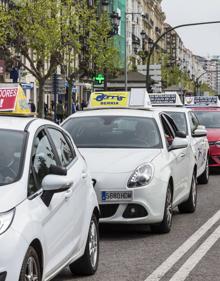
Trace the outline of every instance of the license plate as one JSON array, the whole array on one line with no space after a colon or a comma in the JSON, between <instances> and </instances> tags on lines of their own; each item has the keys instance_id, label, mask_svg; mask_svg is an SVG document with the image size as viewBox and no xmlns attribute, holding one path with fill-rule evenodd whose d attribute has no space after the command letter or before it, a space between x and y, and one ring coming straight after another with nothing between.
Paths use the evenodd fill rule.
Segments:
<instances>
[{"instance_id":1,"label":"license plate","mask_svg":"<svg viewBox=\"0 0 220 281\"><path fill-rule=\"evenodd\" d=\"M102 191L101 194L102 202L119 201L131 201L133 196L132 191Z\"/></svg>"}]
</instances>

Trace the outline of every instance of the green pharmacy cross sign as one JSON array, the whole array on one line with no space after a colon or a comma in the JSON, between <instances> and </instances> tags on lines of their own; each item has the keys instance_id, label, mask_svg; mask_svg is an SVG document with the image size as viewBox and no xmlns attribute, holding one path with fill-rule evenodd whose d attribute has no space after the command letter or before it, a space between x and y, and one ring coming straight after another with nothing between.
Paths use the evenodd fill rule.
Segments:
<instances>
[{"instance_id":1,"label":"green pharmacy cross sign","mask_svg":"<svg viewBox=\"0 0 220 281\"><path fill-rule=\"evenodd\" d=\"M93 78L94 81L98 84L103 84L105 79L104 75L103 74L99 74L94 77Z\"/></svg>"}]
</instances>

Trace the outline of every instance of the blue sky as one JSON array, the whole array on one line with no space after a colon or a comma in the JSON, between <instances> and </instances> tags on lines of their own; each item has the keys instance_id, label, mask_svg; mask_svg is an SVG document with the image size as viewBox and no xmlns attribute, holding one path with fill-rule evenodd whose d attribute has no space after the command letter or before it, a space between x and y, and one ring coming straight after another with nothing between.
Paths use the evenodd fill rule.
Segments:
<instances>
[{"instance_id":1,"label":"blue sky","mask_svg":"<svg viewBox=\"0 0 220 281\"><path fill-rule=\"evenodd\" d=\"M166 14L167 18L166 21L173 26L185 23L199 22L206 21L213 21L220 20L220 0L162 0L162 6L163 10ZM215 24L215 25L181 28L183 29L178 29L178 32L181 37L183 41L185 46L194 52L195 54L205 56L220 55L220 24Z\"/></svg>"}]
</instances>

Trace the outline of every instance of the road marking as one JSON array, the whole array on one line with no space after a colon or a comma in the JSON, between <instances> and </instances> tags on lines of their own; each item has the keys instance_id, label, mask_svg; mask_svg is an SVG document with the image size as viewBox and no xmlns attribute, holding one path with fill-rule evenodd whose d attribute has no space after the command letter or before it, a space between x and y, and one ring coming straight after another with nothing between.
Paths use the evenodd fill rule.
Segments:
<instances>
[{"instance_id":1,"label":"road marking","mask_svg":"<svg viewBox=\"0 0 220 281\"><path fill-rule=\"evenodd\" d=\"M174 266L177 261L187 253L189 249L193 247L208 230L220 219L220 210L219 210L204 224L193 234L176 250L157 268L149 275L145 281L158 281Z\"/></svg>"},{"instance_id":2,"label":"road marking","mask_svg":"<svg viewBox=\"0 0 220 281\"><path fill-rule=\"evenodd\" d=\"M184 281L193 269L211 248L217 241L220 237L220 225L203 243L188 259L173 276L170 280L171 281Z\"/></svg>"}]
</instances>

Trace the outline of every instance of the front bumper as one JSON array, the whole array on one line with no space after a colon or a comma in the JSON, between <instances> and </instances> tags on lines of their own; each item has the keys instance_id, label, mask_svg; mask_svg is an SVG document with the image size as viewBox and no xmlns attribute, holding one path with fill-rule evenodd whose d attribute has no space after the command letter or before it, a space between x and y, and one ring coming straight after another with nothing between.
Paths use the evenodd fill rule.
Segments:
<instances>
[{"instance_id":1,"label":"front bumper","mask_svg":"<svg viewBox=\"0 0 220 281\"><path fill-rule=\"evenodd\" d=\"M0 281L18 281L23 261L25 256L26 250L28 246L26 241L24 240L22 236L17 233L11 226L6 232L1 235L0 236Z\"/></svg>"},{"instance_id":2,"label":"front bumper","mask_svg":"<svg viewBox=\"0 0 220 281\"><path fill-rule=\"evenodd\" d=\"M107 223L116 223L139 224L148 224L161 222L163 220L165 201L168 183L158 179L153 181L148 185L143 187L137 188L118 188L118 190L123 191L133 191L133 200L126 202L119 201L109 202L106 203L102 201L102 197L101 195L102 191L116 191L116 189L108 188L103 189L102 187L96 188L96 191L100 206L101 213L101 217L100 222Z\"/></svg>"}]
</instances>

